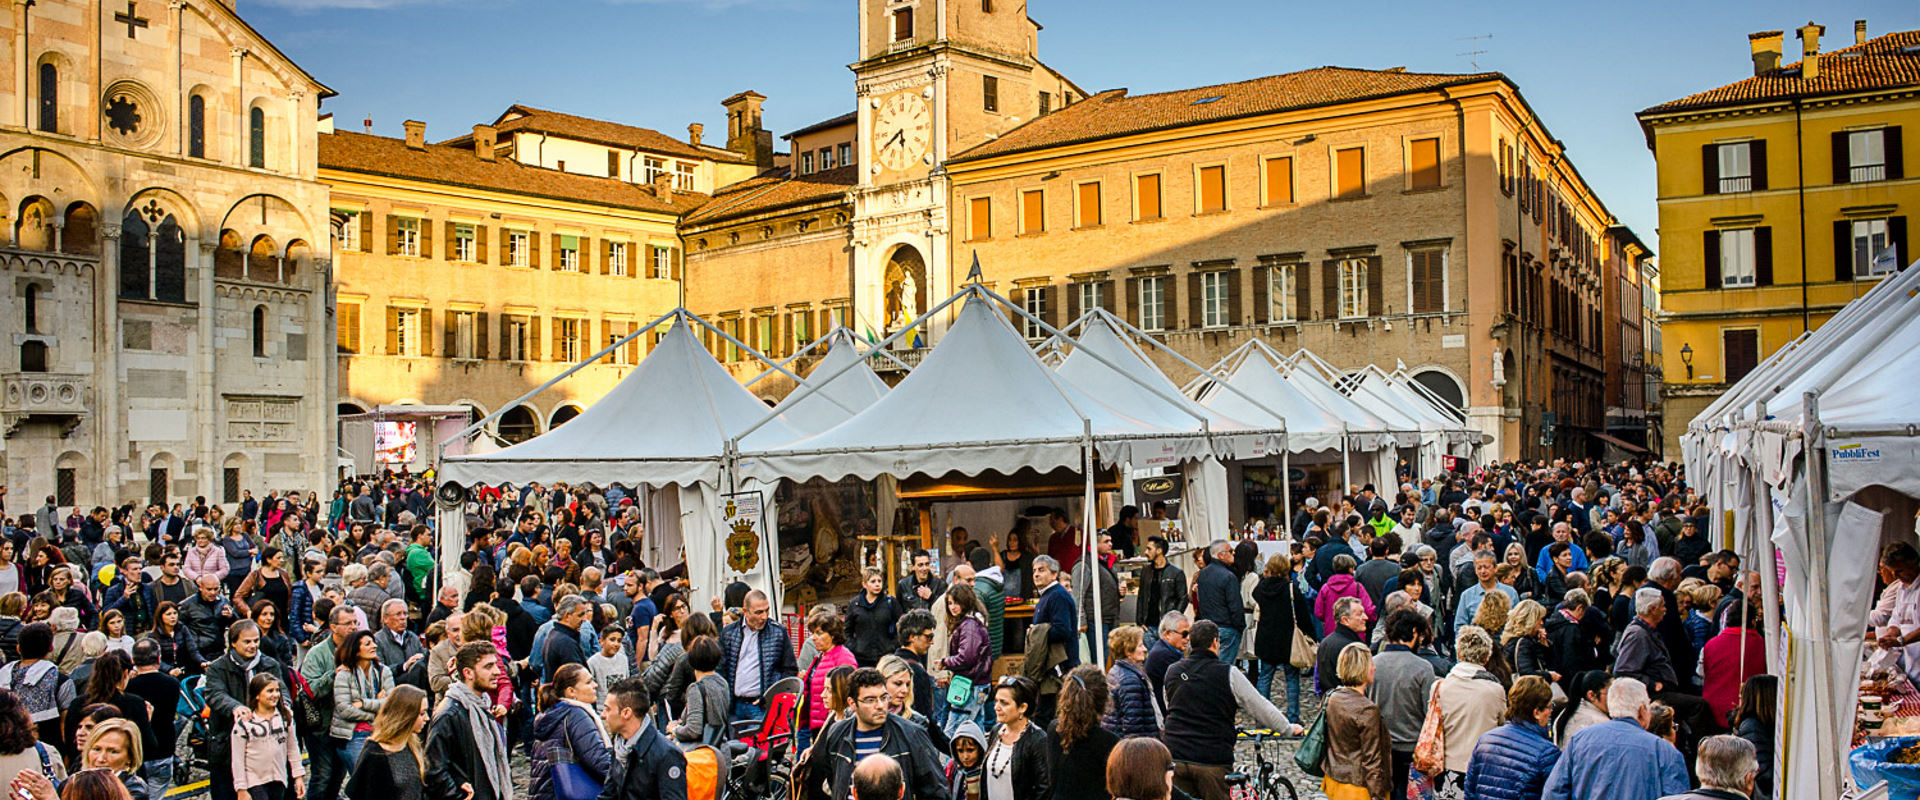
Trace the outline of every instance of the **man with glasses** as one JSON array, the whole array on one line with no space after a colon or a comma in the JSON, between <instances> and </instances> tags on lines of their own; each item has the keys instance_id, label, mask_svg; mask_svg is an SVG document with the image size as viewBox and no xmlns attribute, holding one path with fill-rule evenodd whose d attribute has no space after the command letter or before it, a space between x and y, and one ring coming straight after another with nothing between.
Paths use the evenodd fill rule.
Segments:
<instances>
[{"instance_id":1,"label":"man with glasses","mask_svg":"<svg viewBox=\"0 0 1920 800\"><path fill-rule=\"evenodd\" d=\"M1189 618L1180 611L1168 611L1160 619L1158 625L1158 637L1151 646L1145 664L1145 669L1155 695L1164 701L1164 684L1167 669L1185 657L1191 625Z\"/></svg>"},{"instance_id":2,"label":"man with glasses","mask_svg":"<svg viewBox=\"0 0 1920 800\"><path fill-rule=\"evenodd\" d=\"M385 602L381 609L381 628L374 636L380 660L391 670L395 685L410 685L425 690L429 689L426 665L427 649L418 635L408 629L409 613L405 600L393 598Z\"/></svg>"},{"instance_id":3,"label":"man with glasses","mask_svg":"<svg viewBox=\"0 0 1920 800\"><path fill-rule=\"evenodd\" d=\"M907 662L910 667L913 678L913 709L921 714L938 722L943 720L945 703L941 703L943 713L939 717L935 716L933 679L926 666L927 656L934 639L935 618L930 611L922 609L910 611L901 617L896 626L901 646L894 653Z\"/></svg>"},{"instance_id":4,"label":"man with glasses","mask_svg":"<svg viewBox=\"0 0 1920 800\"><path fill-rule=\"evenodd\" d=\"M829 726L815 746L821 748L832 771L828 783L832 787L829 797L842 798L851 797L854 765L871 755L884 755L895 760L907 777L908 788L904 797L910 800L947 800L947 794L937 752L921 728L887 712L889 698L885 678L876 668L862 668L855 671L849 680L853 717Z\"/></svg>"},{"instance_id":5,"label":"man with glasses","mask_svg":"<svg viewBox=\"0 0 1920 800\"><path fill-rule=\"evenodd\" d=\"M323 707L322 716L331 721L336 651L357 628L357 620L350 607L335 604L328 612L330 638L309 648L299 671L310 686L316 702ZM350 768L346 762L343 741L332 738L326 724L308 731L307 742L310 765L306 800L335 800ZM332 602L324 597L322 603Z\"/></svg>"}]
</instances>

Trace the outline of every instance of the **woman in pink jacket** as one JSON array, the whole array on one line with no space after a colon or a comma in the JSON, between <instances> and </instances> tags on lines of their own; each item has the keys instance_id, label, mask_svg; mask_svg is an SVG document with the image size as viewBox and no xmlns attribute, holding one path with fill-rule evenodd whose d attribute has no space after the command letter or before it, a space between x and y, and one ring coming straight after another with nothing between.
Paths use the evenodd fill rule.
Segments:
<instances>
[{"instance_id":1,"label":"woman in pink jacket","mask_svg":"<svg viewBox=\"0 0 1920 800\"><path fill-rule=\"evenodd\" d=\"M1315 596L1315 614L1322 622L1322 630L1332 631L1337 622L1333 613L1334 604L1343 597L1355 597L1360 600L1370 622L1378 618L1378 614L1364 586L1357 581L1353 574L1357 563L1351 555L1341 554L1332 559L1332 574Z\"/></svg>"},{"instance_id":2,"label":"woman in pink jacket","mask_svg":"<svg viewBox=\"0 0 1920 800\"><path fill-rule=\"evenodd\" d=\"M223 582L229 572L229 565L223 548L214 543L213 528L202 526L193 531L194 545L185 549L183 556L183 574L190 583L197 582L198 578L205 574Z\"/></svg>"},{"instance_id":3,"label":"woman in pink jacket","mask_svg":"<svg viewBox=\"0 0 1920 800\"><path fill-rule=\"evenodd\" d=\"M830 713L826 698L826 690L829 684L828 675L839 666L858 667L854 655L845 645L844 621L837 608L829 604L817 605L809 614L806 623L808 633L818 655L803 675L803 689L801 701L806 709L806 739L810 740L814 732L827 721Z\"/></svg>"}]
</instances>

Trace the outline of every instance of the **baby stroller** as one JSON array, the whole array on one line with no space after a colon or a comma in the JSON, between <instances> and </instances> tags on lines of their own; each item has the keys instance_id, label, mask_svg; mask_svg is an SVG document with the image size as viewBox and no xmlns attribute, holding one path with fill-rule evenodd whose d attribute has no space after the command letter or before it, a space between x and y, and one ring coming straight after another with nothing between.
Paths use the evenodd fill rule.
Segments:
<instances>
[{"instance_id":1,"label":"baby stroller","mask_svg":"<svg viewBox=\"0 0 1920 800\"><path fill-rule=\"evenodd\" d=\"M759 705L765 713L763 720L735 722L735 741L728 742L726 753L729 765L727 782L730 793L754 797L784 798L789 793L786 784L791 771L792 747L803 684L796 676L775 682L762 697Z\"/></svg>"},{"instance_id":2,"label":"baby stroller","mask_svg":"<svg viewBox=\"0 0 1920 800\"><path fill-rule=\"evenodd\" d=\"M174 785L181 786L191 782L191 773L195 767L210 771L209 747L211 728L210 710L204 697L204 675L188 677L182 684L180 699L177 704L175 724L178 735L175 748Z\"/></svg>"}]
</instances>

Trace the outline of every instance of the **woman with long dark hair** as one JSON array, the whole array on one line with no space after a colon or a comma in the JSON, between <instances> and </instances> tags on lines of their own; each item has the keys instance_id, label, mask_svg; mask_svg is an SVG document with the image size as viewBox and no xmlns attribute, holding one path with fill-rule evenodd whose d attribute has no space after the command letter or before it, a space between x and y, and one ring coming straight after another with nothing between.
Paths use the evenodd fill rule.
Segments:
<instances>
[{"instance_id":1,"label":"woman with long dark hair","mask_svg":"<svg viewBox=\"0 0 1920 800\"><path fill-rule=\"evenodd\" d=\"M997 724L990 735L982 800L1051 800L1053 785L1048 751L1051 746L1048 733L1030 720L1030 715L1038 698L1037 685L1025 676L1008 676L1001 679L994 687L994 707Z\"/></svg>"},{"instance_id":2,"label":"woman with long dark hair","mask_svg":"<svg viewBox=\"0 0 1920 800\"><path fill-rule=\"evenodd\" d=\"M428 722L429 711L426 694L415 686L401 685L395 689L374 719L371 733L359 759L353 763L351 776L345 785L345 796L351 800L421 800L424 796L424 749L419 735Z\"/></svg>"},{"instance_id":3,"label":"woman with long dark hair","mask_svg":"<svg viewBox=\"0 0 1920 800\"><path fill-rule=\"evenodd\" d=\"M37 730L20 698L11 692L0 692L0 775L12 776L24 771L39 773L54 782L64 781L67 774L65 763L54 746L40 742Z\"/></svg>"},{"instance_id":4,"label":"woman with long dark hair","mask_svg":"<svg viewBox=\"0 0 1920 800\"><path fill-rule=\"evenodd\" d=\"M356 761L367 738L371 735L375 716L394 685L391 670L379 661L377 645L372 630L356 630L344 640L336 651L333 687L334 713L328 732L343 751L349 763Z\"/></svg>"},{"instance_id":5,"label":"woman with long dark hair","mask_svg":"<svg viewBox=\"0 0 1920 800\"><path fill-rule=\"evenodd\" d=\"M1105 787L1108 794L1116 800L1167 800L1172 794L1173 763L1170 752L1161 741L1151 738L1135 738L1122 741L1114 747L1105 764Z\"/></svg>"},{"instance_id":6,"label":"woman with long dark hair","mask_svg":"<svg viewBox=\"0 0 1920 800\"><path fill-rule=\"evenodd\" d=\"M178 605L171 601L158 603L154 616L154 626L148 635L159 647L162 669L177 678L200 673L201 659L192 643L189 632L181 622Z\"/></svg>"},{"instance_id":7,"label":"woman with long dark hair","mask_svg":"<svg viewBox=\"0 0 1920 800\"><path fill-rule=\"evenodd\" d=\"M481 563L474 565L470 571L470 586L462 604L462 611L471 611L475 606L491 603L495 593L495 571L491 566Z\"/></svg>"},{"instance_id":8,"label":"woman with long dark hair","mask_svg":"<svg viewBox=\"0 0 1920 800\"><path fill-rule=\"evenodd\" d=\"M75 577L71 568L64 565L50 572L48 583L48 590L54 601L54 607L67 607L75 609L79 614L79 627L85 631L96 627L97 613L95 605L85 592L75 584Z\"/></svg>"},{"instance_id":9,"label":"woman with long dark hair","mask_svg":"<svg viewBox=\"0 0 1920 800\"><path fill-rule=\"evenodd\" d=\"M1083 664L1071 670L1062 684L1051 734L1046 740L1053 797L1057 800L1107 800L1104 771L1109 755L1120 739L1100 724L1108 703L1108 682L1097 664Z\"/></svg>"},{"instance_id":10,"label":"woman with long dark hair","mask_svg":"<svg viewBox=\"0 0 1920 800\"><path fill-rule=\"evenodd\" d=\"M1031 588L1031 563L1034 553L1028 541L1031 528L1031 520L1025 517L1018 517L1008 533L1001 556L1003 579L1003 592L1006 597L1026 597Z\"/></svg>"},{"instance_id":11,"label":"woman with long dark hair","mask_svg":"<svg viewBox=\"0 0 1920 800\"><path fill-rule=\"evenodd\" d=\"M253 602L247 617L257 624L261 633L261 651L287 668L296 663L297 643L286 633L277 604L271 600L260 599Z\"/></svg>"},{"instance_id":12,"label":"woman with long dark hair","mask_svg":"<svg viewBox=\"0 0 1920 800\"><path fill-rule=\"evenodd\" d=\"M567 664L555 672L553 682L542 687L539 699L544 710L535 720L531 732L533 746L530 761L530 795L533 800L554 800L556 793L552 771L555 763L571 763L579 766L595 780L604 783L610 773L614 757L611 734L596 706L598 688L590 670L579 664Z\"/></svg>"},{"instance_id":13,"label":"woman with long dark hair","mask_svg":"<svg viewBox=\"0 0 1920 800\"><path fill-rule=\"evenodd\" d=\"M151 730L146 700L126 691L126 686L131 676L132 664L130 656L118 650L110 650L103 653L92 662L93 669L83 690L67 708L67 728L65 732L71 739L86 708L96 704L109 704L120 710L121 715L134 722L141 744L148 748L158 750L158 744Z\"/></svg>"},{"instance_id":14,"label":"woman with long dark hair","mask_svg":"<svg viewBox=\"0 0 1920 800\"><path fill-rule=\"evenodd\" d=\"M1735 734L1755 746L1759 769L1756 779L1753 800L1773 800L1776 712L1780 678L1769 673L1751 676L1741 687L1739 703L1732 715Z\"/></svg>"},{"instance_id":15,"label":"woman with long dark hair","mask_svg":"<svg viewBox=\"0 0 1920 800\"><path fill-rule=\"evenodd\" d=\"M260 566L242 580L234 594L234 603L250 613L252 605L264 601L269 602L278 609L290 608L293 580L286 571L286 554L278 547L269 547L261 552Z\"/></svg>"}]
</instances>

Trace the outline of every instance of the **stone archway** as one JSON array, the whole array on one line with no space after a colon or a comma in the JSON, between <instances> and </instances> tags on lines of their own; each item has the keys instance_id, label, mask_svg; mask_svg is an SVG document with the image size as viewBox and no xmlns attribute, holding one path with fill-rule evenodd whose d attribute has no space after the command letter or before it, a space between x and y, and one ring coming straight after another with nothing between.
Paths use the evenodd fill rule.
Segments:
<instances>
[{"instance_id":1,"label":"stone archway","mask_svg":"<svg viewBox=\"0 0 1920 800\"><path fill-rule=\"evenodd\" d=\"M888 256L883 273L884 326L888 332L896 331L928 309L928 278L925 258L915 246L903 244L895 248Z\"/></svg>"},{"instance_id":2,"label":"stone archway","mask_svg":"<svg viewBox=\"0 0 1920 800\"><path fill-rule=\"evenodd\" d=\"M1465 389L1457 379L1447 372L1432 367L1413 374L1411 379L1427 389L1452 408L1464 410L1466 404Z\"/></svg>"}]
</instances>

